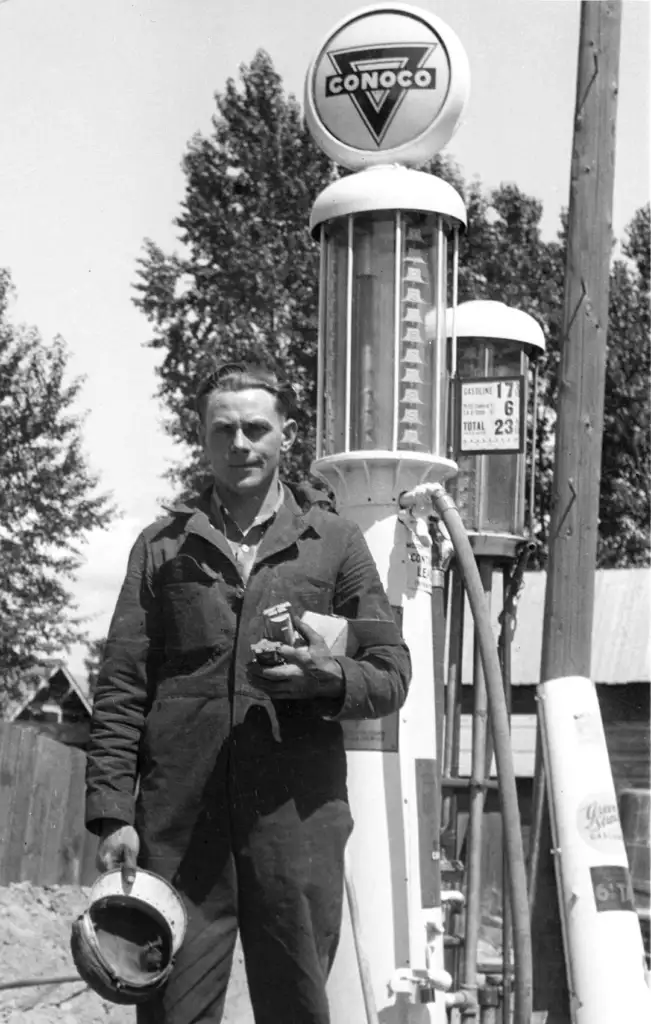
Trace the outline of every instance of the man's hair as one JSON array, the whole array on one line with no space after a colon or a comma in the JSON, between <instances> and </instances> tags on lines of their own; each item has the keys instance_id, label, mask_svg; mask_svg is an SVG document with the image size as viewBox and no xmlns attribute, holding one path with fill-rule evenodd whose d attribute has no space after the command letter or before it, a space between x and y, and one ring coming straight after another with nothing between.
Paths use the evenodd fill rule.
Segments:
<instances>
[{"instance_id":1,"label":"man's hair","mask_svg":"<svg viewBox=\"0 0 651 1024\"><path fill-rule=\"evenodd\" d=\"M240 362L229 362L219 366L200 381L195 396L195 409L203 423L207 400L210 394L216 391L234 392L254 388L265 390L275 396L278 411L286 417L293 417L296 409L296 395L293 385L281 380L274 371L262 365Z\"/></svg>"}]
</instances>

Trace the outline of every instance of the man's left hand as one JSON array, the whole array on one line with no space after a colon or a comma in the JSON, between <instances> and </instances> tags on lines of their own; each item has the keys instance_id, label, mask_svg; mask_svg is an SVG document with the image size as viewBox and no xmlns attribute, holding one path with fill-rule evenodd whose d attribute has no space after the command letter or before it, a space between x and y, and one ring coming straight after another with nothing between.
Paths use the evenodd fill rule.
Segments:
<instances>
[{"instance_id":1,"label":"man's left hand","mask_svg":"<svg viewBox=\"0 0 651 1024\"><path fill-rule=\"evenodd\" d=\"M339 663L332 657L324 640L319 633L300 620L294 618L294 627L306 642L303 646L278 645L278 653L286 663L267 668L255 662L249 665L251 683L276 700L326 698L332 700L342 697L344 691L343 672Z\"/></svg>"}]
</instances>

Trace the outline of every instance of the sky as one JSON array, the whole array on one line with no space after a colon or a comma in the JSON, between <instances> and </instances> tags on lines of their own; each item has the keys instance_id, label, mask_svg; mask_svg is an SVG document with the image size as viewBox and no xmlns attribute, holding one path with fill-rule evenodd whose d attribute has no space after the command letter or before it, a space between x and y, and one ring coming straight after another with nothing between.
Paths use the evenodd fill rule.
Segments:
<instances>
[{"instance_id":1,"label":"sky","mask_svg":"<svg viewBox=\"0 0 651 1024\"><path fill-rule=\"evenodd\" d=\"M150 326L132 302L137 263L145 237L172 251L176 245L174 222L185 190L180 160L193 133L210 131L215 95L261 47L269 53L288 90L301 98L306 70L316 50L339 19L367 4L356 0L237 0L3 0L0 9L0 266L10 268L17 294L10 313L14 321L36 326L46 342L61 334L68 344L70 376L83 376L84 442L89 464L100 476L102 489L111 491L123 515L109 530L91 535L83 549L85 561L73 591L93 637L105 634L119 589L129 549L140 529L157 516L160 501L172 495L162 474L183 455L163 432L163 409L155 397L157 355L146 347ZM468 53L472 92L464 118L446 151L457 160L466 178L478 176L487 188L509 180L544 203L543 233L552 238L568 196L580 14L579 0L422 0L417 5L437 15L455 30ZM613 229L617 236L649 195L649 2L625 0L623 10ZM66 662L82 681L84 648L75 647Z\"/></svg>"}]
</instances>

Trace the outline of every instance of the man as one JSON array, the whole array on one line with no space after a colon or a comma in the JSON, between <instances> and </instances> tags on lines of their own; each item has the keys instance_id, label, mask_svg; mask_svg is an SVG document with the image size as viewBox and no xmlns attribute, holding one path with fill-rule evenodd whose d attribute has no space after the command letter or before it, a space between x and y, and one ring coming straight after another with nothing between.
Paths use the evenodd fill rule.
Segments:
<instances>
[{"instance_id":1,"label":"man","mask_svg":"<svg viewBox=\"0 0 651 1024\"><path fill-rule=\"evenodd\" d=\"M138 1024L219 1024L239 926L256 1024L329 1024L325 986L340 932L344 848L352 827L346 792L346 762L340 720L381 717L399 708L406 696L411 667L370 553L358 526L320 508L301 509L279 478L280 461L296 439L292 388L264 369L230 363L211 376L199 389L197 403L202 441L213 471L214 488L194 501L179 505L142 532L134 545L112 622L96 689L87 768L87 825L101 836L97 862L102 870L121 865L127 881L137 862L167 878L180 892L188 911L188 931L163 997L138 1009ZM355 658L332 657L320 636L298 620L306 610L385 621L382 644L361 650ZM263 610L289 600L304 645L280 648L285 663L268 669L256 664L250 649L264 634Z\"/></svg>"}]
</instances>

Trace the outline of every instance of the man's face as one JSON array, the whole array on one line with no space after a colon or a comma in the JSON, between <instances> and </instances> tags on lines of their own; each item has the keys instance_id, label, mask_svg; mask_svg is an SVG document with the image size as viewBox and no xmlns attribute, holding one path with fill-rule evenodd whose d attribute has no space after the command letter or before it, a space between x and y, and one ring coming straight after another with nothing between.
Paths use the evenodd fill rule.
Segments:
<instances>
[{"instance_id":1,"label":"man's face","mask_svg":"<svg viewBox=\"0 0 651 1024\"><path fill-rule=\"evenodd\" d=\"M206 401L203 425L203 439L204 449L210 462L217 485L229 492L242 495L262 492L267 489L278 466L282 454L290 449L296 437L297 426L294 420L285 418L278 409L275 396L264 389L250 388L239 391L216 391L209 395Z\"/></svg>"}]
</instances>

